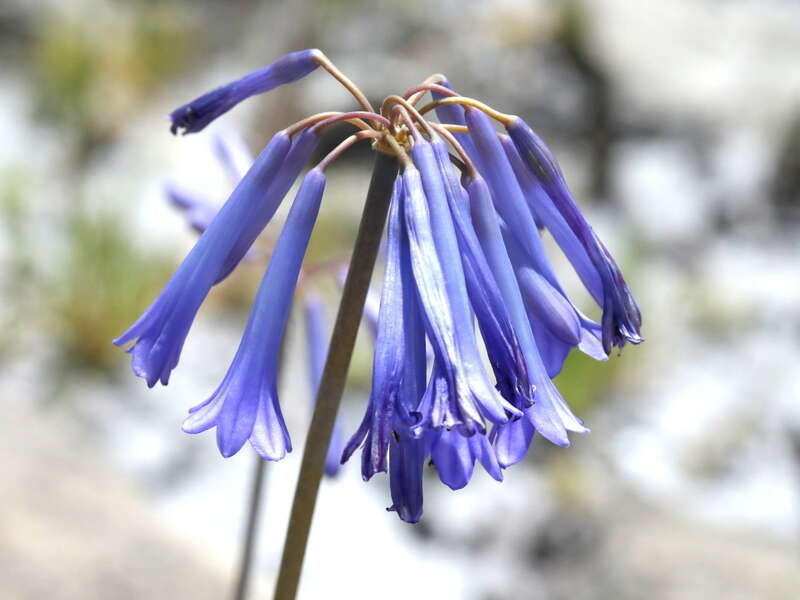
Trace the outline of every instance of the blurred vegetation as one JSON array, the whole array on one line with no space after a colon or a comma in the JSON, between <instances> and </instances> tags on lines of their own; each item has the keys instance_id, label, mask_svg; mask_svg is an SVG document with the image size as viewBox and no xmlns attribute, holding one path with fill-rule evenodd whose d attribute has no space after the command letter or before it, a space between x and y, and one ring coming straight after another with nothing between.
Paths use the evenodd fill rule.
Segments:
<instances>
[{"instance_id":1,"label":"blurred vegetation","mask_svg":"<svg viewBox=\"0 0 800 600\"><path fill-rule=\"evenodd\" d=\"M136 111L137 105L158 89L159 85L182 71L195 50L197 25L187 18L188 12L166 4L156 4L143 11L130 9L120 14L98 10L93 20L79 20L57 13L40 25L33 40L30 55L36 113L41 117L54 122L69 130L75 138L76 158L83 158L112 139Z\"/></svg>"},{"instance_id":2,"label":"blurred vegetation","mask_svg":"<svg viewBox=\"0 0 800 600\"><path fill-rule=\"evenodd\" d=\"M119 367L119 351L111 343L142 311L157 294L168 279L174 267L173 261L166 256L137 249L128 238L118 215L108 214L94 219L78 214L69 225L65 233L69 242L62 265L53 281L48 282L51 300L50 325L57 341L57 362L65 369L88 370L109 374Z\"/></svg>"}]
</instances>

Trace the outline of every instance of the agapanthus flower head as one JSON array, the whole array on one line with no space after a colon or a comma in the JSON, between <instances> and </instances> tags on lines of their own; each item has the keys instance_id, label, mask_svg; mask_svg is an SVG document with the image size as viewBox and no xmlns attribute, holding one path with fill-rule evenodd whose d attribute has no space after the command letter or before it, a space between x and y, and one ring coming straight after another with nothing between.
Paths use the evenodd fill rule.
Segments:
<instances>
[{"instance_id":1,"label":"agapanthus flower head","mask_svg":"<svg viewBox=\"0 0 800 600\"><path fill-rule=\"evenodd\" d=\"M424 465L432 464L444 484L458 490L469 483L477 461L498 482L504 478L503 470L523 459L536 432L556 445L569 446L569 434L589 431L568 406L553 382L573 347L599 360L606 360L612 347L641 342L641 314L617 265L574 201L558 164L543 142L519 117L503 114L476 100L458 95L442 75L432 76L403 95L388 96L377 112L359 89L317 49L289 54L276 62L206 94L171 113L172 131L196 132L247 98L301 78L320 66L341 82L360 104L359 111L318 113L291 125L274 136L243 177L223 207L204 227L200 239L150 308L115 343L131 345L134 372L151 384L168 382L196 313L211 288L232 272L273 215L313 153L323 129L345 120L357 129L306 174L275 245L239 347L221 384L209 398L192 409L182 428L191 434L215 428L220 453L230 457L247 442L265 459L278 460L291 450L290 436L282 416L277 384L281 344L307 247L318 214L330 165L356 142L369 139L375 151L393 156L400 168L390 202L382 289L367 314L375 338L371 392L361 424L345 445L336 432L328 451L328 473L362 447L361 467L364 480L388 470L393 510L407 523L421 518ZM575 305L560 282L542 241L542 230L550 232L597 303L602 317L597 324ZM304 290L311 382L316 388L328 349L319 298ZM173 202L187 211L200 211L198 200L176 194ZM217 153L228 171L233 171L230 157L222 146ZM430 91L433 101L420 107L420 100ZM506 128L507 135L495 129L495 121Z\"/></svg>"}]
</instances>

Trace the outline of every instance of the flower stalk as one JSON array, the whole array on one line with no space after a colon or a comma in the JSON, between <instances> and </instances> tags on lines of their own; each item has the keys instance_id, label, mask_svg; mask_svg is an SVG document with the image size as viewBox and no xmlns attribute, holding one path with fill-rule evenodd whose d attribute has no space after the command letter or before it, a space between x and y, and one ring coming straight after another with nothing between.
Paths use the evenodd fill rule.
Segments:
<instances>
[{"instance_id":1,"label":"flower stalk","mask_svg":"<svg viewBox=\"0 0 800 600\"><path fill-rule=\"evenodd\" d=\"M318 391L316 405L308 431L274 595L274 600L293 600L296 596L319 487L324 471L327 452L345 384L356 336L361 319L372 273L375 264L398 168L396 157L377 152L373 172L331 340L329 352Z\"/></svg>"}]
</instances>

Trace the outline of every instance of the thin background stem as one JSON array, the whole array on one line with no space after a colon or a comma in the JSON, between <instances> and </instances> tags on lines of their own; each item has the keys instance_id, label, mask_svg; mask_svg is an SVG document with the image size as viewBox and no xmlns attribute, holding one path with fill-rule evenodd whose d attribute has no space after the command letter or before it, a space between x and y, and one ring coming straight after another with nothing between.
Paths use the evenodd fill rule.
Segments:
<instances>
[{"instance_id":1,"label":"thin background stem","mask_svg":"<svg viewBox=\"0 0 800 600\"><path fill-rule=\"evenodd\" d=\"M398 164L394 157L377 152L371 180L335 324L311 422L308 433L293 503L274 596L274 600L295 600L313 515L334 423L339 407L366 298L388 211Z\"/></svg>"},{"instance_id":2,"label":"thin background stem","mask_svg":"<svg viewBox=\"0 0 800 600\"><path fill-rule=\"evenodd\" d=\"M245 600L247 596L251 563L253 559L261 509L263 489L267 462L258 455L253 452L255 469L254 467L250 494L248 502L248 513L244 533L244 539L240 557L239 566L233 600Z\"/></svg>"}]
</instances>

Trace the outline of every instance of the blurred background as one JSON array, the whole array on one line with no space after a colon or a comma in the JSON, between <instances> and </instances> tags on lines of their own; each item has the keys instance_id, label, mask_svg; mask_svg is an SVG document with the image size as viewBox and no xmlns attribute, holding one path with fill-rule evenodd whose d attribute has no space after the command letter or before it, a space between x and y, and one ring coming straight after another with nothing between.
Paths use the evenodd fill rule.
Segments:
<instances>
[{"instance_id":1,"label":"blurred background","mask_svg":"<svg viewBox=\"0 0 800 600\"><path fill-rule=\"evenodd\" d=\"M0 465L0 576L7 599L228 598L254 457L248 448L227 461L218 455L212 433L192 437L179 431L186 410L213 392L235 352L264 263L244 264L203 306L169 386L150 390L130 373L128 357L109 343L151 302L196 237L164 198L167 180L222 202L231 189L210 148L214 132L238 131L256 153L274 131L314 111L351 109L353 100L322 72L240 106L200 135L172 137L165 116L178 105L292 50L319 46L375 101L411 87L433 72L445 72L457 90L525 118L555 150L577 197L619 261L644 313L646 343L600 364L575 354L555 383L593 431L562 450L537 439L530 457L498 484L479 471L467 489L452 493L428 473L424 521L411 527L383 509L390 504L385 477L361 483L357 461L323 484L301 591L301 597L511 599L784 599L798 597L800 513L800 258L800 4L794 0L701 0L443 1L213 2L4 0L0 6ZM296 449L285 461L269 465L251 598L270 597L309 414L309 391L301 312L295 310L289 330L282 401ZM347 256L368 182L370 158L365 146L334 166L308 261ZM371 366L368 331L362 331L342 418L350 433L364 408ZM320 285L332 324L337 290L332 280ZM345 125L325 143L349 133Z\"/></svg>"}]
</instances>

